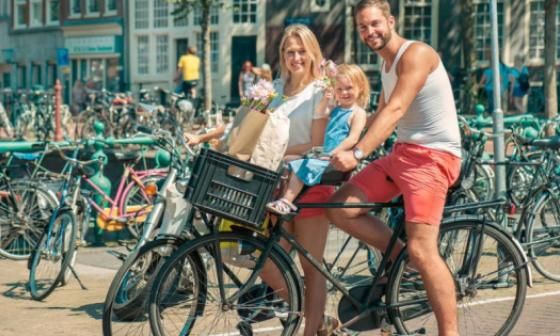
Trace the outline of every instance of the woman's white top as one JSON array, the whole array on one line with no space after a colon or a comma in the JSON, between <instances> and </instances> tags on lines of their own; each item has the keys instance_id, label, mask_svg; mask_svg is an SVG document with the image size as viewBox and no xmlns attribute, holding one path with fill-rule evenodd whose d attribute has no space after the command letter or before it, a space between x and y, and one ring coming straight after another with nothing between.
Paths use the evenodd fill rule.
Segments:
<instances>
[{"instance_id":1,"label":"woman's white top","mask_svg":"<svg viewBox=\"0 0 560 336\"><path fill-rule=\"evenodd\" d=\"M271 103L269 107L276 113L281 113L287 116L290 120L290 126L288 147L304 144L311 143L311 127L313 119L319 119L323 117L321 114L317 114L316 108L323 96L324 91L318 80L312 82L305 87L301 92L289 97L284 97L284 80L278 79L273 82L274 88L278 95Z\"/></svg>"}]
</instances>

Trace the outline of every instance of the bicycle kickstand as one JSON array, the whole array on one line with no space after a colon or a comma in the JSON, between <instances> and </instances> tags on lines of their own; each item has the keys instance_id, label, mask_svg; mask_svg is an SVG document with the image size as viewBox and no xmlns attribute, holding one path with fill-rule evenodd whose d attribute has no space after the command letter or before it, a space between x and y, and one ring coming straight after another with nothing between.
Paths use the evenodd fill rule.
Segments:
<instances>
[{"instance_id":1,"label":"bicycle kickstand","mask_svg":"<svg viewBox=\"0 0 560 336\"><path fill-rule=\"evenodd\" d=\"M68 265L73 275L78 282L82 290L88 290L88 288L83 284L74 268L72 265Z\"/></svg>"}]
</instances>

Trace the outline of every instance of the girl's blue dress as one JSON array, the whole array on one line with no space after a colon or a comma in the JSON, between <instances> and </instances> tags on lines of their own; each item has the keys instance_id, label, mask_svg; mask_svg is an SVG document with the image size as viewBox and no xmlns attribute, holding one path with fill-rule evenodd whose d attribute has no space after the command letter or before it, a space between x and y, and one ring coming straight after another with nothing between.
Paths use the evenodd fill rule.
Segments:
<instances>
[{"instance_id":1,"label":"girl's blue dress","mask_svg":"<svg viewBox=\"0 0 560 336\"><path fill-rule=\"evenodd\" d=\"M342 141L348 137L350 131L350 127L348 120L352 113L352 108L342 108L337 106L331 111L325 134L325 139L323 145L323 152L329 153L335 149ZM329 164L329 160L311 159L300 159L289 162L289 165L292 171L294 171L296 175L305 185L310 186L318 184L321 180L322 176Z\"/></svg>"}]
</instances>

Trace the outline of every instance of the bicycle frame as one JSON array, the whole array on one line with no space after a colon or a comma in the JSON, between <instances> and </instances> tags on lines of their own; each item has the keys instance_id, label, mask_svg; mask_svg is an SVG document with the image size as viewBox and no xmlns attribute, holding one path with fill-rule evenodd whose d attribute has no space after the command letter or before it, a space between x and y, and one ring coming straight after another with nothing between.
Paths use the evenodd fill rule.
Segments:
<instances>
[{"instance_id":1,"label":"bicycle frame","mask_svg":"<svg viewBox=\"0 0 560 336\"><path fill-rule=\"evenodd\" d=\"M129 218L138 216L139 212L135 211L129 214L124 207L124 197L134 184L138 185L141 189L143 197L148 198L144 191L145 186L141 179L150 176L163 176L167 173L167 169L155 169L136 171L132 166L126 165L115 196L116 197L112 198L87 177L83 179L94 191L97 195L103 196L103 201L108 201L111 205L108 213L90 197L86 197L90 204L98 213L104 221L111 220L121 221ZM133 181L126 184L129 179ZM140 214L144 214L144 212L140 212Z\"/></svg>"}]
</instances>

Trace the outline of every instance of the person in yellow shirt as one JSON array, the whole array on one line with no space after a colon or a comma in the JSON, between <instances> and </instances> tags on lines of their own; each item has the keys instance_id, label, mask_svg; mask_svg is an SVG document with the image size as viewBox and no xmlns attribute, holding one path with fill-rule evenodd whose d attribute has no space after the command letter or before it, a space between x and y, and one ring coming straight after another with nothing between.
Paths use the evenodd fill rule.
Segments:
<instances>
[{"instance_id":1,"label":"person in yellow shirt","mask_svg":"<svg viewBox=\"0 0 560 336\"><path fill-rule=\"evenodd\" d=\"M178 63L177 73L176 74L175 79L177 83L181 75L182 77L182 88L184 93L186 97L196 98L196 87L200 78L200 58L196 55L197 51L195 47L189 47L185 55L181 56Z\"/></svg>"}]
</instances>

